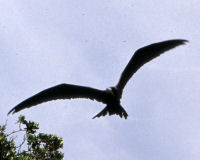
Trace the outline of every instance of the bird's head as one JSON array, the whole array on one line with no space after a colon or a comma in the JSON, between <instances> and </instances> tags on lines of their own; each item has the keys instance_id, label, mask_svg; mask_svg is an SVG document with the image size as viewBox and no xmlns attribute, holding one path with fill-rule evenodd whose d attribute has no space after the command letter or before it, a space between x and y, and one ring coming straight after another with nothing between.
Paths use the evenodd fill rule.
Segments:
<instances>
[{"instance_id":1,"label":"bird's head","mask_svg":"<svg viewBox=\"0 0 200 160\"><path fill-rule=\"evenodd\" d=\"M107 91L108 92L114 97L118 99L119 99L119 93L116 87L110 87L106 89Z\"/></svg>"}]
</instances>

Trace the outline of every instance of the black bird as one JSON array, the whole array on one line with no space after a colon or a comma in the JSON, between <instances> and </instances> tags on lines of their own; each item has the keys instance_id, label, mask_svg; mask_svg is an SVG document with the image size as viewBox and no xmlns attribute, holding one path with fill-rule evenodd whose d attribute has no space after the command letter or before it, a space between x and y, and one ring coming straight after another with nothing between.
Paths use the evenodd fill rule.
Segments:
<instances>
[{"instance_id":1,"label":"black bird","mask_svg":"<svg viewBox=\"0 0 200 160\"><path fill-rule=\"evenodd\" d=\"M140 67L154 58L171 49L184 44L189 41L180 39L176 39L174 40L170 40L152 44L142 48L138 49L134 54L126 67L122 73L120 78L116 86L107 88L106 90L100 90L88 87L81 86L69 84L61 84L47 89L42 91L31 97L22 102L9 111L9 115L11 112L15 113L19 111L39 104L45 102L53 100L62 99L83 98L87 98L101 102L107 105L100 113L93 117L94 118L104 116L108 114L112 115L116 114L123 118L127 119L128 115L120 103L120 98L121 100L123 90L125 86L128 81L132 76Z\"/></svg>"}]
</instances>

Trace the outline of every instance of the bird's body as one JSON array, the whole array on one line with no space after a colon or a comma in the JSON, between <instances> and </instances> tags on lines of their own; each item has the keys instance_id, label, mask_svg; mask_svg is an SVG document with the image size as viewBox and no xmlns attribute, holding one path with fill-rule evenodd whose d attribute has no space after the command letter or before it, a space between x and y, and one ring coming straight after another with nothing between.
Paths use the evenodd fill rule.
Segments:
<instances>
[{"instance_id":1,"label":"bird's body","mask_svg":"<svg viewBox=\"0 0 200 160\"><path fill-rule=\"evenodd\" d=\"M95 116L94 115L93 119L97 117L104 116L107 114L111 115L115 114L120 116L122 118L123 116L126 120L128 116L128 115L121 105L120 102L120 98L121 100L119 92L116 87L110 87L106 89L106 102L107 106L100 112Z\"/></svg>"},{"instance_id":2,"label":"bird's body","mask_svg":"<svg viewBox=\"0 0 200 160\"><path fill-rule=\"evenodd\" d=\"M123 90L128 81L136 71L146 63L153 59L157 57L166 51L181 45L185 44L186 40L176 39L178 40L170 40L162 42L152 44L142 48L138 49L134 54L122 73L120 78L116 86L107 88L106 90L99 90L94 88L69 84L62 84L46 89L20 103L11 110L10 110L8 114L12 112L15 113L23 109L27 108L46 102L53 100L61 99L84 98L88 98L106 104L106 107L99 113L95 116L93 118L104 116L108 114L112 115L116 114L123 118L127 119L128 115L120 103L120 100L122 96Z\"/></svg>"}]
</instances>

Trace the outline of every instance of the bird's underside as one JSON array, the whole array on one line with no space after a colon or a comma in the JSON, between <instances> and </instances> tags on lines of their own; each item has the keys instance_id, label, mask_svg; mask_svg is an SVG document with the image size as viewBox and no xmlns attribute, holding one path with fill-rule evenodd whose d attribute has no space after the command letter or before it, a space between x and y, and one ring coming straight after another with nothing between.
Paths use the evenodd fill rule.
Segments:
<instances>
[{"instance_id":1,"label":"bird's underside","mask_svg":"<svg viewBox=\"0 0 200 160\"><path fill-rule=\"evenodd\" d=\"M159 56L163 53L171 49L184 44L188 41L186 40L177 39L173 40L170 40L152 44L137 50L132 57L122 73L120 78L116 86L109 88L105 90L101 90L93 88L69 84L62 84L46 89L27 99L20 103L12 109L10 110L8 114L18 112L26 108L29 108L36 105L53 100L64 99L85 98L98 101L106 104L106 107L99 113L95 116L93 118L99 117L107 115L117 115L123 118L127 119L128 115L120 104L120 99L121 99L124 87L135 72L146 63L155 58Z\"/></svg>"}]
</instances>

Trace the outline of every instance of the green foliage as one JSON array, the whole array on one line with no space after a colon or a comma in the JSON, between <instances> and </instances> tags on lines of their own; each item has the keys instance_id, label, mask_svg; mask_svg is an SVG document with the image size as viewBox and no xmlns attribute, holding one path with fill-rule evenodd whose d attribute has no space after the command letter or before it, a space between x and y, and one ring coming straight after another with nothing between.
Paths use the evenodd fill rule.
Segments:
<instances>
[{"instance_id":1,"label":"green foliage","mask_svg":"<svg viewBox=\"0 0 200 160\"><path fill-rule=\"evenodd\" d=\"M36 134L36 133L39 128L39 124L36 123L32 121L27 121L24 116L20 116L18 119L17 124L19 124L19 129L12 132L8 134L4 133L6 132L6 125L0 125L0 160L62 160L64 156L64 154L63 153L58 150L62 148L63 148L63 140L55 135L51 134L46 134L42 133ZM23 140L20 145L16 146L14 142L14 137L13 137L17 132L21 132L25 134ZM27 149L22 150L22 146Z\"/></svg>"}]
</instances>

